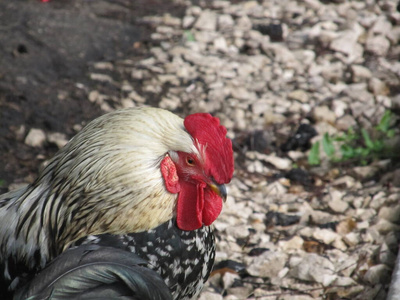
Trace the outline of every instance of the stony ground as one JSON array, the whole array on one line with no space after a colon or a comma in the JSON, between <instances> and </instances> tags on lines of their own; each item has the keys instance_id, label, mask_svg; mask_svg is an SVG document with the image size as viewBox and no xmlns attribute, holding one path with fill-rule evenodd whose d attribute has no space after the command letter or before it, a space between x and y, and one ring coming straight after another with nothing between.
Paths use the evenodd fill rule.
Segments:
<instances>
[{"instance_id":1,"label":"stony ground","mask_svg":"<svg viewBox=\"0 0 400 300\"><path fill-rule=\"evenodd\" d=\"M153 30L145 42L139 38L131 44L135 51L109 59L99 59L90 64L84 79L75 83L81 89L86 106L103 113L119 108L146 105L160 106L182 115L202 111L212 113L220 117L234 143L236 163L235 177L229 187L229 197L222 214L216 223L218 242L216 268L201 296L202 300L213 299L386 299L398 248L400 227L399 113L400 109L400 14L398 1L316 1L197 1L193 3L175 0L171 2L182 10L137 17L134 24L145 24ZM84 122L77 122L67 131L30 126L9 127L8 139L19 141L38 155L36 161L46 159L38 149L61 147L75 130L79 130ZM31 175L23 178L24 183L33 179ZM65 101L62 93L56 101ZM22 182L16 180L5 184L18 184ZM310 156L318 163L313 166Z\"/></svg>"}]
</instances>

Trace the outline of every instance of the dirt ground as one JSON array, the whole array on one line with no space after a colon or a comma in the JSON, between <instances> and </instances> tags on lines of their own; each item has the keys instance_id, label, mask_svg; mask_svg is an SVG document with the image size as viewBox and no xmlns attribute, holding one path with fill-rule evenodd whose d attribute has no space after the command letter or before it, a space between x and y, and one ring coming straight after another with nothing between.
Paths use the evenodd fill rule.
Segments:
<instances>
[{"instance_id":1,"label":"dirt ground","mask_svg":"<svg viewBox=\"0 0 400 300\"><path fill-rule=\"evenodd\" d=\"M73 0L58 0L45 3L38 0L0 0L0 188L0 192L5 192L8 185L14 182L29 182L37 176L38 168L43 160L52 156L58 150L55 145L47 144L43 147L35 148L26 145L23 140L31 128L39 128L47 132L58 132L65 133L69 139L74 135L73 124L83 124L101 114L99 107L87 100L93 81L88 80L88 75L94 63L100 61L110 61L127 57L141 58L146 54L146 43L153 28L152 23L140 21L142 16L165 14L178 15L183 13L183 7L174 6L167 1L159 0L108 0L85 1ZM138 42L142 47L134 47Z\"/></svg>"}]
</instances>

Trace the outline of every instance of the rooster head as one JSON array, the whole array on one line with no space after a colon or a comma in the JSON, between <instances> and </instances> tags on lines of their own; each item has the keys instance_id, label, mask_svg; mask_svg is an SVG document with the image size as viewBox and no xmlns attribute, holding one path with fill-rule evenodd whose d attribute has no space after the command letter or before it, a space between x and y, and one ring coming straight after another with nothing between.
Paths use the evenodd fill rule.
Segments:
<instances>
[{"instance_id":1,"label":"rooster head","mask_svg":"<svg viewBox=\"0 0 400 300\"><path fill-rule=\"evenodd\" d=\"M167 190L172 193L178 193L176 213L178 227L183 230L192 230L197 229L204 225L208 226L217 218L222 209L222 201L226 200L227 192L224 184L229 183L232 177L234 168L232 145L231 140L226 137L227 130L224 126L220 125L219 119L208 114L204 113L197 113L187 116L184 120L184 126L186 130L190 135L192 139L194 147L192 152L174 151L169 151L168 155L161 161L161 171L164 178Z\"/></svg>"}]
</instances>

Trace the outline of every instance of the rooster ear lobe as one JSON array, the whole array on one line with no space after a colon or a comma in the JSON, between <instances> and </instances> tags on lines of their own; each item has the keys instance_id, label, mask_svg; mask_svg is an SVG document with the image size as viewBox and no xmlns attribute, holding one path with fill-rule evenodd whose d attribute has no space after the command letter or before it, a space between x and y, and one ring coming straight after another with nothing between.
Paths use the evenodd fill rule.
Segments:
<instances>
[{"instance_id":1,"label":"rooster ear lobe","mask_svg":"<svg viewBox=\"0 0 400 300\"><path fill-rule=\"evenodd\" d=\"M162 160L160 165L161 169L161 172L164 179L166 188L169 192L174 194L179 192L180 190L179 178L177 172L177 170L175 164L172 160L169 155L166 155L163 160Z\"/></svg>"}]
</instances>

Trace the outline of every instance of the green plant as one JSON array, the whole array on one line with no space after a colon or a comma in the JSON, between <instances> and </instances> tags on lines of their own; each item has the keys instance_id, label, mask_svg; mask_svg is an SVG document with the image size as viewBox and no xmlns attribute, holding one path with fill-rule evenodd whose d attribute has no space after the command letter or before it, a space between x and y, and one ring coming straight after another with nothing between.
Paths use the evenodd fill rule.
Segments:
<instances>
[{"instance_id":1,"label":"green plant","mask_svg":"<svg viewBox=\"0 0 400 300\"><path fill-rule=\"evenodd\" d=\"M366 129L362 128L357 132L351 127L347 132L340 135L330 135L326 132L321 141L323 151L324 151L330 161L335 162L353 161L357 164L365 165L370 160L376 158L388 158L394 155L392 149L390 149L385 142L386 139L391 138L395 135L395 130L390 128L393 120L393 113L386 110L378 125L371 129L371 135ZM308 161L310 165L319 165L321 161L320 158L320 142L318 141L313 144L308 157ZM338 154L338 149L341 154Z\"/></svg>"},{"instance_id":2,"label":"green plant","mask_svg":"<svg viewBox=\"0 0 400 300\"><path fill-rule=\"evenodd\" d=\"M196 41L196 40L193 34L190 30L185 30L184 32L184 36L185 40L189 42L193 42Z\"/></svg>"}]
</instances>

